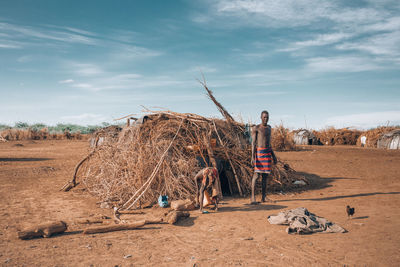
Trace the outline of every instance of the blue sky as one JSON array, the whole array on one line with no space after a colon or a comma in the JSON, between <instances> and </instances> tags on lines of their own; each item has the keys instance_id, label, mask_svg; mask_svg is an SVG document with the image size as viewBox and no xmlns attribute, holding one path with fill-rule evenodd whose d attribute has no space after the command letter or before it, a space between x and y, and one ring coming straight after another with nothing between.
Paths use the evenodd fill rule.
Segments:
<instances>
[{"instance_id":1,"label":"blue sky","mask_svg":"<svg viewBox=\"0 0 400 267\"><path fill-rule=\"evenodd\" d=\"M196 79L204 73L208 85L217 98L234 117L253 122L259 122L260 111L269 110L272 125L282 123L291 128L305 127L319 129L327 126L368 128L380 125L400 125L400 1L373 0L363 1L290 0L270 1L221 0L209 1L71 1L37 1L0 1L0 123L12 124L18 121L53 124L67 122L85 125L108 121L133 113L140 117L144 106L151 109L159 107L179 112L196 113L205 116L221 116Z\"/></svg>"}]
</instances>

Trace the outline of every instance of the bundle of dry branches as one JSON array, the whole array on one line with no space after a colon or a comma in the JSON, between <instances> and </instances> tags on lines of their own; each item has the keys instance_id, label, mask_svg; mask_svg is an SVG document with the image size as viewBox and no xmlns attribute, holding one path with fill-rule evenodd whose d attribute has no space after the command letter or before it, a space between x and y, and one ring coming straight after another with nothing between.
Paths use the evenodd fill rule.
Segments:
<instances>
[{"instance_id":1,"label":"bundle of dry branches","mask_svg":"<svg viewBox=\"0 0 400 267\"><path fill-rule=\"evenodd\" d=\"M87 139L88 135L79 133L80 132L72 133L66 131L63 133L49 133L47 127L40 130L36 130L28 128L29 129L7 129L0 131L0 138L9 141L33 140L62 140L66 139L71 140L78 140Z\"/></svg>"},{"instance_id":2,"label":"bundle of dry branches","mask_svg":"<svg viewBox=\"0 0 400 267\"><path fill-rule=\"evenodd\" d=\"M354 130L346 128L340 129L336 129L332 127L318 131L313 131L314 135L324 144L329 145L356 145L357 141L362 132L358 130Z\"/></svg>"},{"instance_id":3,"label":"bundle of dry branches","mask_svg":"<svg viewBox=\"0 0 400 267\"><path fill-rule=\"evenodd\" d=\"M224 161L228 167L226 171L231 173L228 177L233 193L246 194L250 192L251 180L253 169L250 162L251 154L250 146L245 138L243 125L233 121L206 118L193 114L185 114L168 111L150 113L146 122L142 124L125 127L119 135L118 142L107 138L102 145L96 148L91 156L83 163L79 172L83 183L90 192L98 197L103 201L110 202L116 206L121 207L131 199L140 194L140 203L154 203L160 194L169 196L169 199L180 199L193 198L197 189L192 177L202 168L198 160L216 166L217 161ZM278 163L272 170L274 178L271 182L275 189L283 189L291 186L295 180L304 179L284 163Z\"/></svg>"},{"instance_id":4,"label":"bundle of dry branches","mask_svg":"<svg viewBox=\"0 0 400 267\"><path fill-rule=\"evenodd\" d=\"M293 139L293 135L290 131L290 130L284 127L282 123L279 125L272 128L271 145L274 150L279 151L286 151L295 150L295 145Z\"/></svg>"}]
</instances>

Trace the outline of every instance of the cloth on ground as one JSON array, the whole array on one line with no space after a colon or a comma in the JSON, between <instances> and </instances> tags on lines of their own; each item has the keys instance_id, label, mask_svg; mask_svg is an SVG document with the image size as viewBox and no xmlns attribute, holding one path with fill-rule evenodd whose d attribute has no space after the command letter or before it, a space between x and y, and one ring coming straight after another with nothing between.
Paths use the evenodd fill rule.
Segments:
<instances>
[{"instance_id":1,"label":"cloth on ground","mask_svg":"<svg viewBox=\"0 0 400 267\"><path fill-rule=\"evenodd\" d=\"M317 216L314 214L309 212L306 208L302 207L290 210L281 212L276 215L270 215L267 220L272 224L290 225L286 230L288 234L309 234L318 232L325 233L343 233L347 232L345 229L334 223L329 221L322 217Z\"/></svg>"},{"instance_id":2,"label":"cloth on ground","mask_svg":"<svg viewBox=\"0 0 400 267\"><path fill-rule=\"evenodd\" d=\"M254 169L256 173L270 173L271 171L272 153L271 148L261 148L257 147L254 164Z\"/></svg>"},{"instance_id":3,"label":"cloth on ground","mask_svg":"<svg viewBox=\"0 0 400 267\"><path fill-rule=\"evenodd\" d=\"M213 167L209 167L204 169L203 174L203 178L202 183L205 187L207 189L211 188L212 192L211 193L211 198L214 200L218 196L221 200L222 195L219 189L220 189L218 170Z\"/></svg>"}]
</instances>

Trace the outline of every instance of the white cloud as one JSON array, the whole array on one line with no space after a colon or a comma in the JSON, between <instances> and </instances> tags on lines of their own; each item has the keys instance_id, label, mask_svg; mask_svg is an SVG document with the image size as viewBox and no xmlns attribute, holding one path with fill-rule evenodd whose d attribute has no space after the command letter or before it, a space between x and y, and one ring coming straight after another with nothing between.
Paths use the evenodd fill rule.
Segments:
<instances>
[{"instance_id":1,"label":"white cloud","mask_svg":"<svg viewBox=\"0 0 400 267\"><path fill-rule=\"evenodd\" d=\"M237 92L229 92L229 94L224 95L224 98L240 98L247 97L245 98L256 97L270 96L277 95L283 95L288 93L284 91L274 91L262 90L258 90L260 91L255 91Z\"/></svg>"},{"instance_id":2,"label":"white cloud","mask_svg":"<svg viewBox=\"0 0 400 267\"><path fill-rule=\"evenodd\" d=\"M17 62L23 63L31 61L33 57L30 55L24 55L26 56L22 56L17 58Z\"/></svg>"},{"instance_id":3,"label":"white cloud","mask_svg":"<svg viewBox=\"0 0 400 267\"><path fill-rule=\"evenodd\" d=\"M62 27L60 28L65 29L69 31L77 33L81 35L97 36L97 34L92 32L87 31L85 30L72 27Z\"/></svg>"},{"instance_id":4,"label":"white cloud","mask_svg":"<svg viewBox=\"0 0 400 267\"><path fill-rule=\"evenodd\" d=\"M364 27L360 30L364 32L377 31L398 31L400 28L400 17L398 16L394 16L396 17L389 17L388 19L364 26Z\"/></svg>"},{"instance_id":5,"label":"white cloud","mask_svg":"<svg viewBox=\"0 0 400 267\"><path fill-rule=\"evenodd\" d=\"M221 0L216 3L217 16L228 16L240 19L240 22L263 27L299 26L309 24L316 21L327 14L332 5L329 1L303 0L283 0L279 1L267 0L268 1L258 0L249 1L241 0Z\"/></svg>"},{"instance_id":6,"label":"white cloud","mask_svg":"<svg viewBox=\"0 0 400 267\"><path fill-rule=\"evenodd\" d=\"M364 57L350 56L339 56L337 57L322 57L310 58L306 60L305 70L313 72L357 72L368 71L380 69L382 68L372 60Z\"/></svg>"},{"instance_id":7,"label":"white cloud","mask_svg":"<svg viewBox=\"0 0 400 267\"><path fill-rule=\"evenodd\" d=\"M75 81L72 79L65 79L67 80L62 80L58 82L61 84L67 84L72 83Z\"/></svg>"},{"instance_id":8,"label":"white cloud","mask_svg":"<svg viewBox=\"0 0 400 267\"><path fill-rule=\"evenodd\" d=\"M318 32L310 38L292 41L286 46L282 46L274 51L287 52L292 52L292 56L301 57L312 54L316 59L320 51L314 47L336 45L324 50L322 58L326 58L326 54L336 53L351 50L361 53L367 53L376 57L375 61L364 59L365 66L357 66L351 63L353 56L346 60L347 54L330 61L333 65L330 67L315 59L307 62L309 67L321 66L324 71L331 70L336 71L344 68L341 62L346 61L352 65L349 71L360 71L392 66L390 64L400 62L400 17L396 11L400 9L400 4L395 1L365 2L358 6L350 5L346 2L322 0L283 0L279 1L267 0L219 0L210 4L209 11L210 20L195 22L202 23L212 23L218 27L256 27L269 29L274 28L290 28L308 26L312 27L312 32ZM254 59L267 57L266 47L243 56ZM304 38L304 34L298 34L290 38ZM317 33L321 30L328 33ZM306 51L297 52L302 49Z\"/></svg>"},{"instance_id":9,"label":"white cloud","mask_svg":"<svg viewBox=\"0 0 400 267\"><path fill-rule=\"evenodd\" d=\"M315 46L321 46L333 44L339 42L348 38L352 37L352 34L348 33L337 32L339 33L321 34L317 35L314 39L305 41L299 41L295 42L287 48L279 49L277 51L289 52L304 48Z\"/></svg>"},{"instance_id":10,"label":"white cloud","mask_svg":"<svg viewBox=\"0 0 400 267\"><path fill-rule=\"evenodd\" d=\"M91 125L98 124L102 122L107 122L112 120L109 116L105 116L101 114L83 113L84 114L63 116L60 118L62 122L66 123L70 123L82 125Z\"/></svg>"},{"instance_id":11,"label":"white cloud","mask_svg":"<svg viewBox=\"0 0 400 267\"><path fill-rule=\"evenodd\" d=\"M14 24L0 22L0 30L10 34L15 38L23 38L44 39L72 43L76 43L93 45L97 43L96 39L83 35L76 33L72 33L67 31L57 30L52 30L43 27L41 28L26 26L22 26Z\"/></svg>"},{"instance_id":12,"label":"white cloud","mask_svg":"<svg viewBox=\"0 0 400 267\"><path fill-rule=\"evenodd\" d=\"M130 61L133 59L142 59L160 56L160 55L164 54L160 51L158 51L146 48L133 45L123 44L113 44L113 50L110 54L111 59L114 61Z\"/></svg>"},{"instance_id":13,"label":"white cloud","mask_svg":"<svg viewBox=\"0 0 400 267\"><path fill-rule=\"evenodd\" d=\"M201 74L202 73L213 73L217 72L217 69L213 67L209 66L196 66L191 68L190 69L189 67L188 72L193 72L197 75Z\"/></svg>"},{"instance_id":14,"label":"white cloud","mask_svg":"<svg viewBox=\"0 0 400 267\"><path fill-rule=\"evenodd\" d=\"M359 50L367 52L376 55L383 55L394 56L396 57L400 55L400 30L392 32L381 34L376 35L371 37L365 38L359 41L349 43L345 43L337 46L338 49L345 50Z\"/></svg>"},{"instance_id":15,"label":"white cloud","mask_svg":"<svg viewBox=\"0 0 400 267\"><path fill-rule=\"evenodd\" d=\"M353 114L338 116L331 117L326 120L326 125L328 125L340 128L343 127L351 127L353 126L359 128L368 128L375 127L378 125L385 125L389 123L391 125L400 125L400 111L384 111L382 112L377 112L365 113Z\"/></svg>"},{"instance_id":16,"label":"white cloud","mask_svg":"<svg viewBox=\"0 0 400 267\"><path fill-rule=\"evenodd\" d=\"M94 64L80 63L69 63L71 64L67 64L67 68L74 72L76 74L80 76L94 76L103 74L106 72L99 66Z\"/></svg>"},{"instance_id":17,"label":"white cloud","mask_svg":"<svg viewBox=\"0 0 400 267\"><path fill-rule=\"evenodd\" d=\"M69 70L76 75L80 76L79 78L74 80L70 79L58 82L70 85L72 87L83 89L90 91L98 91L119 89L117 90L126 89L138 89L162 87L173 86L179 86L186 83L182 80L171 79L169 76L157 75L159 76L145 76L135 73L115 73L103 70L98 66L92 64L68 63L68 67L75 66Z\"/></svg>"},{"instance_id":18,"label":"white cloud","mask_svg":"<svg viewBox=\"0 0 400 267\"><path fill-rule=\"evenodd\" d=\"M23 43L18 41L12 40L9 38L1 38L0 40L0 48L13 49L19 49L23 48ZM3 35L3 37L8 37L8 35ZM1 34L0 36L1 37Z\"/></svg>"},{"instance_id":19,"label":"white cloud","mask_svg":"<svg viewBox=\"0 0 400 267\"><path fill-rule=\"evenodd\" d=\"M92 89L95 87L91 84L87 83L75 83L71 86L78 88L87 89Z\"/></svg>"},{"instance_id":20,"label":"white cloud","mask_svg":"<svg viewBox=\"0 0 400 267\"><path fill-rule=\"evenodd\" d=\"M21 45L6 43L0 43L0 48L14 49L18 49L23 47Z\"/></svg>"},{"instance_id":21,"label":"white cloud","mask_svg":"<svg viewBox=\"0 0 400 267\"><path fill-rule=\"evenodd\" d=\"M391 13L385 10L385 5L377 5L367 4L357 7L348 5L344 2L324 0L283 0L279 1L269 0L218 0L216 1L209 1L209 10L208 19L203 15L194 14L192 20L197 23L213 23L216 19L219 25L230 27L254 26L264 28L279 27L292 27L312 25L314 28L323 27L327 25L343 25L356 27L369 23L378 22L388 17Z\"/></svg>"}]
</instances>

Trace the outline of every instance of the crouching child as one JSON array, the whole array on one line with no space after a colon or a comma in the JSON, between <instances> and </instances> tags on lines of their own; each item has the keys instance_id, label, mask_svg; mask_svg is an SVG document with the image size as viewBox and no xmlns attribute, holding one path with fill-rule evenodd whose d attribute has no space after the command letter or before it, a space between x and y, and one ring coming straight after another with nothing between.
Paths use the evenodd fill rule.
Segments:
<instances>
[{"instance_id":1,"label":"crouching child","mask_svg":"<svg viewBox=\"0 0 400 267\"><path fill-rule=\"evenodd\" d=\"M196 185L196 207L200 207L200 212L203 213L203 207L204 195L205 191L209 192L212 202L215 206L215 211L218 211L218 204L221 197L220 186L220 182L217 168L212 167L208 167L199 171L194 178Z\"/></svg>"}]
</instances>

